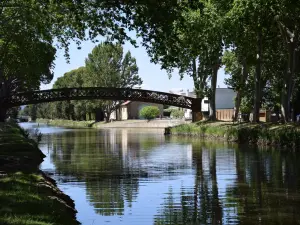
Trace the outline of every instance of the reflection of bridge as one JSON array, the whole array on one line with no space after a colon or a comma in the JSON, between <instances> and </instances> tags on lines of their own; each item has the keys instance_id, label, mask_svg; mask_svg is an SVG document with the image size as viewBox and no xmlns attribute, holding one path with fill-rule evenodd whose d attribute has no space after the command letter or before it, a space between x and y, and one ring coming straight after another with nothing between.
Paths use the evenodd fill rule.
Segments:
<instances>
[{"instance_id":1,"label":"reflection of bridge","mask_svg":"<svg viewBox=\"0 0 300 225\"><path fill-rule=\"evenodd\" d=\"M201 101L198 99L184 96L161 92L146 90L139 89L117 88L89 87L81 87L79 88L70 88L56 89L37 91L16 93L11 96L5 97L0 98L0 103L2 107L7 108L24 105L41 103L45 102L49 102L71 100L91 100L95 99L114 100L126 100L146 102L156 103L166 105L170 105L193 110L193 119L195 122L197 116L195 115L201 111Z\"/></svg>"}]
</instances>

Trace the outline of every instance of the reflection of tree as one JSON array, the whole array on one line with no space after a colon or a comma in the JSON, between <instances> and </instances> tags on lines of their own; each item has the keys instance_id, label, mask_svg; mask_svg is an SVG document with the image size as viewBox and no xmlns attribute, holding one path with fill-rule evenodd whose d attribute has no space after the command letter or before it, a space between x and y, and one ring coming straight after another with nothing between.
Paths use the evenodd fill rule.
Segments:
<instances>
[{"instance_id":1,"label":"reflection of tree","mask_svg":"<svg viewBox=\"0 0 300 225\"><path fill-rule=\"evenodd\" d=\"M124 206L125 200L128 202L128 206L131 207L132 202L134 201L137 195L138 189L138 184L137 180L132 180L129 178L125 178L121 179L117 177L112 178L98 179L92 181L92 182L88 181L86 182L87 188L86 186L87 191L88 199L93 205L97 213L107 216L112 215L122 215L124 210Z\"/></svg>"},{"instance_id":2,"label":"reflection of tree","mask_svg":"<svg viewBox=\"0 0 300 225\"><path fill-rule=\"evenodd\" d=\"M104 215L119 215L123 214L125 202L131 207L133 201L136 199L138 191L138 178L143 173L142 168L133 168L131 162L140 158L140 154L148 155L148 152L140 152L141 147L145 141L149 149L161 144L160 135L151 135L144 133L125 132L122 130L103 130L99 131L93 130L80 130L82 131L58 133L52 135L52 139L53 151L51 156L57 170L72 181L72 177L76 176L76 180L85 181L88 198L91 203L99 214ZM150 137L151 142L146 140Z\"/></svg>"},{"instance_id":3,"label":"reflection of tree","mask_svg":"<svg viewBox=\"0 0 300 225\"><path fill-rule=\"evenodd\" d=\"M53 147L52 159L56 167L56 170L64 174L66 177L71 176L76 176L78 179L86 182L86 188L89 201L93 204L97 213L104 215L122 214L124 210L124 203L126 200L130 206L137 195L138 189L138 183L137 179L131 179L133 175L131 176L132 171L125 168L123 164L121 145L110 131L104 131L100 132L92 130L83 130L76 132L67 132L53 135L52 141Z\"/></svg>"},{"instance_id":4,"label":"reflection of tree","mask_svg":"<svg viewBox=\"0 0 300 225\"><path fill-rule=\"evenodd\" d=\"M126 206L130 207L137 197L139 189L139 180L144 173L149 178L157 179L161 176L167 175L169 179L171 174L181 174L185 173L177 170L189 168L186 163L192 156L194 176L192 182L192 187L183 185L177 192L173 187L169 189L164 203L155 216L155 224L290 224L297 224L300 216L300 199L298 194L300 183L298 176L300 171L300 156L292 153L284 153L277 151L260 151L259 149L243 147L232 149L233 145L229 145L221 143L205 143L188 139L183 141L167 139L172 145L167 146L165 153L170 149L180 155L173 147L177 146L179 150L188 143L192 148L191 155L180 162L175 159L161 158L162 148L154 148L163 142L160 135L141 133L117 130L111 131L82 130L74 132L55 134L49 144L53 145L52 159L57 169L72 181L71 177L78 176L75 180L85 181L88 199L98 213L102 215L122 215ZM230 176L223 179L226 171L222 173L220 165L227 169ZM150 158L153 164L147 167ZM156 169L150 168L157 165Z\"/></svg>"},{"instance_id":5,"label":"reflection of tree","mask_svg":"<svg viewBox=\"0 0 300 225\"><path fill-rule=\"evenodd\" d=\"M195 185L192 193L185 188L181 189L179 201L177 196L179 193L169 193L162 209L155 218L156 224L220 224L224 223L241 224L299 224L300 214L300 200L298 192L300 184L298 176L300 169L300 156L292 153L285 153L277 151L262 151L253 147L250 149L244 146L235 151L234 165L236 174L234 182L227 186L224 198L219 199L220 191L217 180L218 171L216 170L218 162L224 164L226 159L220 159L217 163L217 152L214 145L205 144L200 142L193 142L193 160L195 167Z\"/></svg>"},{"instance_id":6,"label":"reflection of tree","mask_svg":"<svg viewBox=\"0 0 300 225\"><path fill-rule=\"evenodd\" d=\"M155 224L159 225L166 224L222 224L222 207L219 199L216 168L216 149L209 146L210 149L204 149L203 142L201 145L193 143L193 161L196 172L195 177L195 186L192 193L182 188L180 195L180 203L176 203L175 199L171 191L168 194L167 200L164 202L164 206L162 210L155 218ZM203 153L205 150L209 155L209 168L204 168L203 159ZM209 169L209 175L204 174L204 169Z\"/></svg>"},{"instance_id":7,"label":"reflection of tree","mask_svg":"<svg viewBox=\"0 0 300 225\"><path fill-rule=\"evenodd\" d=\"M299 171L299 164L295 162L300 158L293 156L297 159L292 163L291 158L293 154L286 154L278 151L264 152L254 148L250 149L244 147L236 151L236 178L235 185L227 189L227 202L236 205L237 217L240 224L299 224L300 200L293 198L297 191L297 184L299 188L299 180L297 177L297 171ZM285 166L287 161L290 162L288 167ZM283 174L288 174L288 178Z\"/></svg>"},{"instance_id":8,"label":"reflection of tree","mask_svg":"<svg viewBox=\"0 0 300 225\"><path fill-rule=\"evenodd\" d=\"M221 224L222 222L222 208L220 204L219 197L217 181L216 164L216 149L214 148L215 149L211 149L210 172L210 174L212 182L212 203L211 201L212 211L211 209L212 215L211 214L212 219L212 224Z\"/></svg>"}]
</instances>

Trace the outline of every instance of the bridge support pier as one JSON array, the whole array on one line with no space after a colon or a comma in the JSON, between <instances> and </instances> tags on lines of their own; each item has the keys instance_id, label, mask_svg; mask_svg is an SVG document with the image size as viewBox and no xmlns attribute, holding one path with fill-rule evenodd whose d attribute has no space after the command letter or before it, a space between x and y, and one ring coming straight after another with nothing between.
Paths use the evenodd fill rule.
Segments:
<instances>
[{"instance_id":1,"label":"bridge support pier","mask_svg":"<svg viewBox=\"0 0 300 225\"><path fill-rule=\"evenodd\" d=\"M192 115L192 122L194 122L201 121L203 117L202 114L202 112L194 112L193 110Z\"/></svg>"},{"instance_id":2,"label":"bridge support pier","mask_svg":"<svg viewBox=\"0 0 300 225\"><path fill-rule=\"evenodd\" d=\"M201 106L202 99L200 98L195 98L194 100L193 98L192 105L192 122L194 122L201 121L203 117L202 113Z\"/></svg>"}]
</instances>

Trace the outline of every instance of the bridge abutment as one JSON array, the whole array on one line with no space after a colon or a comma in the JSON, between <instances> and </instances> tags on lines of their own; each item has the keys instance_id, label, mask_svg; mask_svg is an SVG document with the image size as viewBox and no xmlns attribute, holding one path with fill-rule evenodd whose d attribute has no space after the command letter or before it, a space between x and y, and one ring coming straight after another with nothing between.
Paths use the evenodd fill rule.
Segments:
<instances>
[{"instance_id":1,"label":"bridge abutment","mask_svg":"<svg viewBox=\"0 0 300 225\"><path fill-rule=\"evenodd\" d=\"M194 122L201 121L203 117L201 109L201 105L202 99L200 98L195 98L194 100L193 98L192 105L192 122Z\"/></svg>"},{"instance_id":2,"label":"bridge abutment","mask_svg":"<svg viewBox=\"0 0 300 225\"><path fill-rule=\"evenodd\" d=\"M192 115L192 122L202 121L201 120L203 119L202 112L194 112L193 110Z\"/></svg>"}]
</instances>

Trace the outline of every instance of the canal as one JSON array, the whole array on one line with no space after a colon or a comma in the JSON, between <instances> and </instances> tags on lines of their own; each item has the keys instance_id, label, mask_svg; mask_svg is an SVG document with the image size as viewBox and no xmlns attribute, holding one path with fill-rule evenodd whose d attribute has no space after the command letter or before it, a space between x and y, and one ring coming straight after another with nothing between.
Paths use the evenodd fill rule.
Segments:
<instances>
[{"instance_id":1,"label":"canal","mask_svg":"<svg viewBox=\"0 0 300 225\"><path fill-rule=\"evenodd\" d=\"M205 142L195 139L172 137L164 137L163 130L147 129L109 129L105 130L87 129L69 129L40 125L39 130L44 134L39 147L47 157L40 168L57 181L59 188L71 197L75 202L78 220L84 225L121 224L156 225L173 224L280 224L300 224L300 154L273 150L265 150L220 142ZM33 129L37 124L24 124L23 127Z\"/></svg>"}]
</instances>

